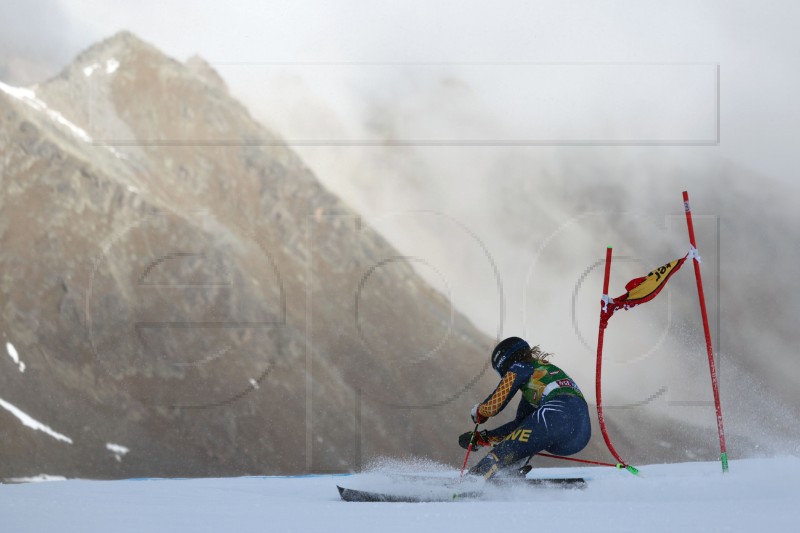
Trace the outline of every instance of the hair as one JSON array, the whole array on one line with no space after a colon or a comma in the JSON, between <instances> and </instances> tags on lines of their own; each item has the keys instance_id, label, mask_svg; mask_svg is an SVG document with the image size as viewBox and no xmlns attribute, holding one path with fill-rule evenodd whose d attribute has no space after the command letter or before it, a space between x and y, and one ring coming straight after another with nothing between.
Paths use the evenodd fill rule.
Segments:
<instances>
[{"instance_id":1,"label":"hair","mask_svg":"<svg viewBox=\"0 0 800 533\"><path fill-rule=\"evenodd\" d=\"M549 359L552 355L551 353L545 352L541 349L539 345L535 345L529 349L527 353L522 357L522 360L540 363L541 364L549 364Z\"/></svg>"}]
</instances>

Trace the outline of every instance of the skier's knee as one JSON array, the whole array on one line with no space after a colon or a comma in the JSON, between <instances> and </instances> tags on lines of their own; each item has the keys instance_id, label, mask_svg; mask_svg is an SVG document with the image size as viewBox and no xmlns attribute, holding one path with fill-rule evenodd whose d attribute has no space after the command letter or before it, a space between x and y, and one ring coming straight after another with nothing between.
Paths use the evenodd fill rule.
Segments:
<instances>
[{"instance_id":1,"label":"skier's knee","mask_svg":"<svg viewBox=\"0 0 800 533\"><path fill-rule=\"evenodd\" d=\"M474 475L481 476L487 479L489 479L497 473L500 465L500 460L496 454L490 451L480 462L470 469L469 473Z\"/></svg>"}]
</instances>

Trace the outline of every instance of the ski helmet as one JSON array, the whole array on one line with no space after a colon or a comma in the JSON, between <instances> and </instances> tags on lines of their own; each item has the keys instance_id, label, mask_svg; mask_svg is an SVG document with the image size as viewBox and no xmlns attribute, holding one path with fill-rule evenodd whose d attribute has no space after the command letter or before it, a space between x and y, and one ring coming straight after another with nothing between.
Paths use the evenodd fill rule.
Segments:
<instances>
[{"instance_id":1,"label":"ski helmet","mask_svg":"<svg viewBox=\"0 0 800 533\"><path fill-rule=\"evenodd\" d=\"M500 342L495 348L492 353L491 359L492 367L499 375L503 376L511 365L521 357L525 353L530 350L529 344L524 340L518 337L509 337Z\"/></svg>"}]
</instances>

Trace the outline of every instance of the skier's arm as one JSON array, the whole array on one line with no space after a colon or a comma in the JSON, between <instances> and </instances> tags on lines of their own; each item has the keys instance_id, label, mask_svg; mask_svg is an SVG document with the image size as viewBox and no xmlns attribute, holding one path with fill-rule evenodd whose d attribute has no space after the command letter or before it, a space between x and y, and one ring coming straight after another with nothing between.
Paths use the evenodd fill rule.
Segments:
<instances>
[{"instance_id":1,"label":"skier's arm","mask_svg":"<svg viewBox=\"0 0 800 533\"><path fill-rule=\"evenodd\" d=\"M479 404L475 410L478 416L476 422L481 419L485 421L488 418L496 415L506 406L519 388L522 380L517 380L517 375L511 371L507 371L495 390L483 403Z\"/></svg>"}]
</instances>

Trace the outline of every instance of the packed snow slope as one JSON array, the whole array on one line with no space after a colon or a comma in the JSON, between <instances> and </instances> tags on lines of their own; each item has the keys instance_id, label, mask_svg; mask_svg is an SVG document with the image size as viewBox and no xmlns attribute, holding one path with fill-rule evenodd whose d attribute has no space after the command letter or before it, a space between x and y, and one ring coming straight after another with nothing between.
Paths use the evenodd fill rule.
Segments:
<instances>
[{"instance_id":1,"label":"packed snow slope","mask_svg":"<svg viewBox=\"0 0 800 533\"><path fill-rule=\"evenodd\" d=\"M329 532L494 531L512 523L531 528L567 527L573 531L743 531L793 531L800 516L796 503L800 500L800 457L778 459L732 460L729 473L723 475L718 462L641 466L642 477L608 468L574 468L534 470L540 477L583 476L590 480L588 488L581 490L519 488L493 494L491 501L458 501L442 503L348 503L340 501L336 487L372 483L374 490L391 490L388 471L348 476L264 477L183 480L63 481L0 486L0 514L5 532L57 531L114 532L170 531L185 532L226 531L237 532L324 531Z\"/></svg>"}]
</instances>

